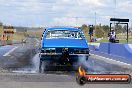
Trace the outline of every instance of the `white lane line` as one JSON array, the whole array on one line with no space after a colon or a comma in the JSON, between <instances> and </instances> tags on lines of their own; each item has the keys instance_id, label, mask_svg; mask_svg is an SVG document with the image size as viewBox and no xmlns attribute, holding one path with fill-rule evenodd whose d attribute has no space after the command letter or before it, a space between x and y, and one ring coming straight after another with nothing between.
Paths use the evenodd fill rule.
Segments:
<instances>
[{"instance_id":1,"label":"white lane line","mask_svg":"<svg viewBox=\"0 0 132 88\"><path fill-rule=\"evenodd\" d=\"M35 71L29 71L19 70L17 71L13 71L11 72L18 73L38 73Z\"/></svg>"},{"instance_id":2,"label":"white lane line","mask_svg":"<svg viewBox=\"0 0 132 88\"><path fill-rule=\"evenodd\" d=\"M15 47L8 52L3 55L4 56L10 56L8 55L14 51L14 50L18 48L17 46Z\"/></svg>"},{"instance_id":3,"label":"white lane line","mask_svg":"<svg viewBox=\"0 0 132 88\"><path fill-rule=\"evenodd\" d=\"M40 41L36 38L36 40L37 42L35 46L39 46Z\"/></svg>"},{"instance_id":4,"label":"white lane line","mask_svg":"<svg viewBox=\"0 0 132 88\"><path fill-rule=\"evenodd\" d=\"M39 43L40 42L36 37L36 41Z\"/></svg>"},{"instance_id":5,"label":"white lane line","mask_svg":"<svg viewBox=\"0 0 132 88\"><path fill-rule=\"evenodd\" d=\"M123 64L131 66L131 64L127 64L127 63L116 60L109 58L108 58L101 56L93 54L90 54L104 59L115 62L117 62L121 64Z\"/></svg>"},{"instance_id":6,"label":"white lane line","mask_svg":"<svg viewBox=\"0 0 132 88\"><path fill-rule=\"evenodd\" d=\"M38 43L34 46L39 46L39 43Z\"/></svg>"}]
</instances>

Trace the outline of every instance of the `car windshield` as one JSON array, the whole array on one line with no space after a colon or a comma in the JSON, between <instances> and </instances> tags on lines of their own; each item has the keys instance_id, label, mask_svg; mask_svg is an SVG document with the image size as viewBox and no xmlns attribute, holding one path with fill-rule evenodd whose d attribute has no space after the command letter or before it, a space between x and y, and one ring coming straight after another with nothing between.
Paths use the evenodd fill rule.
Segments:
<instances>
[{"instance_id":1,"label":"car windshield","mask_svg":"<svg viewBox=\"0 0 132 88\"><path fill-rule=\"evenodd\" d=\"M52 31L48 31L46 35L47 40L48 39L55 38L62 38L75 39L84 39L85 38L83 32L78 31L74 31L60 30L56 30Z\"/></svg>"}]
</instances>

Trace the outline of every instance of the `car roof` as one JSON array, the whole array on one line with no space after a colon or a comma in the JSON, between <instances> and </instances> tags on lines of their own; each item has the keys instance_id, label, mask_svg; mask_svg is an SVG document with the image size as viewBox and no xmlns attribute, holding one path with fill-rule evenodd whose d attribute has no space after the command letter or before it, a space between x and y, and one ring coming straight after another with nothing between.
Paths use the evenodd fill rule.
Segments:
<instances>
[{"instance_id":1,"label":"car roof","mask_svg":"<svg viewBox=\"0 0 132 88\"><path fill-rule=\"evenodd\" d=\"M77 28L71 27L51 27L53 28L48 28L45 30L51 30L49 31L56 30L63 30L76 31L80 31L82 30Z\"/></svg>"}]
</instances>

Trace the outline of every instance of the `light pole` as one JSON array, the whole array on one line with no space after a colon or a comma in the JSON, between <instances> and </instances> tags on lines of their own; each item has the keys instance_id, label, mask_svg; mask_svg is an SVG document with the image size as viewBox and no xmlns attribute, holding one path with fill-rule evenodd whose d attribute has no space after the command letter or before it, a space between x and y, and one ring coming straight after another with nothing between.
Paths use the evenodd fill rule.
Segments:
<instances>
[{"instance_id":1,"label":"light pole","mask_svg":"<svg viewBox=\"0 0 132 88\"><path fill-rule=\"evenodd\" d=\"M116 7L117 1L115 0L114 1L115 6L114 11L114 18L116 18L116 9L117 5ZM114 30L116 29L115 26L116 28L115 20L114 22Z\"/></svg>"},{"instance_id":2,"label":"light pole","mask_svg":"<svg viewBox=\"0 0 132 88\"><path fill-rule=\"evenodd\" d=\"M117 1L118 0L114 0L115 6L115 11L116 13Z\"/></svg>"}]
</instances>

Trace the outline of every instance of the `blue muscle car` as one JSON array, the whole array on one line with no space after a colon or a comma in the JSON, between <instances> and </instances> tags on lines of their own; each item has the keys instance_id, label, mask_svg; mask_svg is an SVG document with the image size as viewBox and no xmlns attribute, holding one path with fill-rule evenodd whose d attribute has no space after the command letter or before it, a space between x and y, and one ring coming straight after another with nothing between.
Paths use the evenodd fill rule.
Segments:
<instances>
[{"instance_id":1,"label":"blue muscle car","mask_svg":"<svg viewBox=\"0 0 132 88\"><path fill-rule=\"evenodd\" d=\"M44 32L42 36L41 44L40 61L40 65L39 67L40 71L41 71L47 67L43 68L42 68L44 63L44 66L48 64L50 66L54 65L65 66L63 65L67 66L71 65L71 66L78 62L79 61L83 58L85 58L85 60L88 60L89 54L89 48L87 42L83 33L81 30L81 29L76 28L60 27L56 27L54 28L47 28Z\"/></svg>"}]
</instances>

